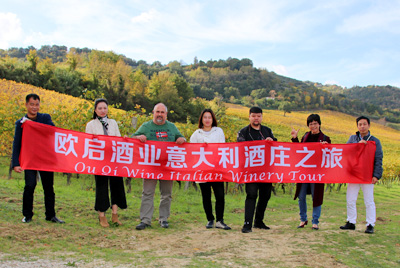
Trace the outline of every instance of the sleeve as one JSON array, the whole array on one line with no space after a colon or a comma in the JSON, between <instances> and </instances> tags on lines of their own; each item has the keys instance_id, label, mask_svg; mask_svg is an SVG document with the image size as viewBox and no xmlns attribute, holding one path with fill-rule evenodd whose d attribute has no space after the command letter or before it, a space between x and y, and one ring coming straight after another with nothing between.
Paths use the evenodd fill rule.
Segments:
<instances>
[{"instance_id":1,"label":"sleeve","mask_svg":"<svg viewBox=\"0 0 400 268\"><path fill-rule=\"evenodd\" d=\"M226 142L224 133L222 129L220 127L219 129L219 142L221 143L225 143Z\"/></svg>"},{"instance_id":2,"label":"sleeve","mask_svg":"<svg viewBox=\"0 0 400 268\"><path fill-rule=\"evenodd\" d=\"M93 124L91 122L93 121L91 121L87 123L86 127L85 132L89 134L93 134L94 132L93 128Z\"/></svg>"},{"instance_id":3,"label":"sleeve","mask_svg":"<svg viewBox=\"0 0 400 268\"><path fill-rule=\"evenodd\" d=\"M185 139L185 138L180 132L176 126L177 125L172 124L175 129L175 141L179 138L181 137Z\"/></svg>"},{"instance_id":4,"label":"sleeve","mask_svg":"<svg viewBox=\"0 0 400 268\"><path fill-rule=\"evenodd\" d=\"M246 141L245 137L243 131L244 133L244 129L241 129L237 134L237 142L241 142Z\"/></svg>"},{"instance_id":5,"label":"sleeve","mask_svg":"<svg viewBox=\"0 0 400 268\"><path fill-rule=\"evenodd\" d=\"M116 122L116 133L118 137L121 137L121 135L118 124Z\"/></svg>"},{"instance_id":6,"label":"sleeve","mask_svg":"<svg viewBox=\"0 0 400 268\"><path fill-rule=\"evenodd\" d=\"M113 126L115 129L115 134L116 134L115 136L121 137L121 135L118 124L114 119L112 119L113 125Z\"/></svg>"},{"instance_id":7,"label":"sleeve","mask_svg":"<svg viewBox=\"0 0 400 268\"><path fill-rule=\"evenodd\" d=\"M146 137L146 128L145 124L142 124L132 136L132 137L135 136L145 135Z\"/></svg>"},{"instance_id":8,"label":"sleeve","mask_svg":"<svg viewBox=\"0 0 400 268\"><path fill-rule=\"evenodd\" d=\"M331 144L331 140L329 136L326 136L326 141L330 144Z\"/></svg>"},{"instance_id":9,"label":"sleeve","mask_svg":"<svg viewBox=\"0 0 400 268\"><path fill-rule=\"evenodd\" d=\"M355 143L353 139L353 135L352 137L351 135L346 143L347 144Z\"/></svg>"},{"instance_id":10,"label":"sleeve","mask_svg":"<svg viewBox=\"0 0 400 268\"><path fill-rule=\"evenodd\" d=\"M305 139L308 132L306 132L301 139L301 141L299 142L303 143Z\"/></svg>"},{"instance_id":11,"label":"sleeve","mask_svg":"<svg viewBox=\"0 0 400 268\"><path fill-rule=\"evenodd\" d=\"M298 137L294 138L291 138L291 141L294 142L299 143L299 141Z\"/></svg>"},{"instance_id":12,"label":"sleeve","mask_svg":"<svg viewBox=\"0 0 400 268\"><path fill-rule=\"evenodd\" d=\"M376 144L376 149L375 153L374 166L373 177L375 177L379 179L382 177L383 169L382 165L383 157L383 152L381 144L379 140L375 140Z\"/></svg>"},{"instance_id":13,"label":"sleeve","mask_svg":"<svg viewBox=\"0 0 400 268\"><path fill-rule=\"evenodd\" d=\"M55 125L52 120L50 115L49 114L45 114L45 124L53 126L55 126Z\"/></svg>"},{"instance_id":14,"label":"sleeve","mask_svg":"<svg viewBox=\"0 0 400 268\"><path fill-rule=\"evenodd\" d=\"M22 134L22 130L20 120L18 120L15 124L15 131L13 143L12 160L12 168L17 167L15 166L20 166L19 158L21 146Z\"/></svg>"},{"instance_id":15,"label":"sleeve","mask_svg":"<svg viewBox=\"0 0 400 268\"><path fill-rule=\"evenodd\" d=\"M198 143L197 138L197 130L191 135L190 139L190 143Z\"/></svg>"}]
</instances>

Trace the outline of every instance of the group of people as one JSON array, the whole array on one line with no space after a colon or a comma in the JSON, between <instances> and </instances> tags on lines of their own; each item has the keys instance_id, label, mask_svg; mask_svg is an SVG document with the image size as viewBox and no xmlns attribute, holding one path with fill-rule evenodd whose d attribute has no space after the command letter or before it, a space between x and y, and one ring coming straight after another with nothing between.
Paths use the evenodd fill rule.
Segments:
<instances>
[{"instance_id":1,"label":"group of people","mask_svg":"<svg viewBox=\"0 0 400 268\"><path fill-rule=\"evenodd\" d=\"M23 196L23 222L28 223L32 221L33 214L33 198L36 185L36 176L39 171L44 191L46 221L58 223L65 223L56 216L54 207L55 197L53 186L54 176L53 172L31 170L22 170L19 161L22 133L22 124L26 119L54 126L49 114L39 113L40 105L40 97L35 94L28 94L26 98L26 104L27 114L16 122L13 146L12 163L13 170L19 173L24 171L25 185ZM359 189L363 190L366 209L366 228L365 233L373 233L376 219L376 211L373 192L374 184L381 178L383 170L382 165L383 153L380 141L369 133L370 121L366 116L361 116L356 119L358 131L350 137L347 143L366 143L370 140L376 142L376 149L373 172L371 176L371 184L358 184L348 183L347 192L347 222L340 229L355 230L357 214L356 205ZM111 223L118 225L122 224L118 217L118 208L126 209L127 205L123 181L122 177L116 177L95 175L96 186L95 203L94 209L98 212L99 224L103 227L108 227L109 223L106 217L106 211L111 207L112 214ZM173 180L163 180L143 179L143 187L140 211L140 223L136 226L136 230L142 230L150 226L153 218L155 189L158 181L161 194L159 208L159 223L162 228L168 228L172 196ZM271 196L272 183L245 183L246 198L245 203L244 224L241 230L244 233L252 232L252 227L266 230L271 229L264 222L264 217L268 202ZM164 103L159 103L154 106L153 113L153 119L142 124L132 137L143 142L150 141L168 141L182 144L187 141L175 125L167 120L168 109ZM232 229L224 222L225 194L223 182L200 182L200 187L202 196L203 206L207 220L206 228L218 228L226 230ZM312 225L312 230L318 230L324 191L324 183L297 183L294 199L298 198L300 214L300 223L297 228L303 228L308 224L306 196L311 193L313 202ZM224 132L218 125L215 115L211 109L204 109L199 117L198 128L190 137L190 143L225 143ZM112 119L108 118L108 101L102 98L95 101L93 119L86 125L86 133L100 135L121 136L117 122ZM277 141L271 129L266 126L262 125L263 110L258 107L252 107L249 111L249 125L241 129L237 135L237 142L260 140ZM321 131L321 120L319 114L311 114L307 119L307 125L310 131L305 133L300 142L310 142L331 143L331 139ZM298 135L299 130L291 129L292 142L299 142ZM215 197L215 218L213 213L212 198L212 190Z\"/></svg>"}]
</instances>

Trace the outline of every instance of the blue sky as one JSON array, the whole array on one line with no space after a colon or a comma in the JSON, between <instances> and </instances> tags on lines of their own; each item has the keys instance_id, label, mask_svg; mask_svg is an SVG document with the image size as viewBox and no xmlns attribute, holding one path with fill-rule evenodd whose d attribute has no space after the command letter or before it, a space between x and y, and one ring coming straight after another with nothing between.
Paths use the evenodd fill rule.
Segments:
<instances>
[{"instance_id":1,"label":"blue sky","mask_svg":"<svg viewBox=\"0 0 400 268\"><path fill-rule=\"evenodd\" d=\"M47 0L36 1L16 0L3 0L0 9L0 48L25 47L32 45L39 49L42 45L64 45L68 47L85 47L102 50L111 50L136 60L142 59L150 63L158 61L164 64L174 60L192 63L195 57L202 61L232 58L248 58L252 60L255 67L264 68L282 75L297 79L344 86L389 85L400 87L400 0L332 0L328 1L314 0L255 0L237 1L231 0L179 1L175 0L161 1L148 0L144 1L78 0L61 1Z\"/></svg>"}]
</instances>

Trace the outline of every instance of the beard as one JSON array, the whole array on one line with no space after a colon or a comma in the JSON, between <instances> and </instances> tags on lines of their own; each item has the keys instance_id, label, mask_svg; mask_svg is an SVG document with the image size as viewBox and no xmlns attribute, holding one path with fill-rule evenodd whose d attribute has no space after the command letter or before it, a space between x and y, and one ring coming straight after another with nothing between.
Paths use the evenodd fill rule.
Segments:
<instances>
[{"instance_id":1,"label":"beard","mask_svg":"<svg viewBox=\"0 0 400 268\"><path fill-rule=\"evenodd\" d=\"M162 116L161 118L160 116L156 118L156 122L159 123L163 123L164 120Z\"/></svg>"}]
</instances>

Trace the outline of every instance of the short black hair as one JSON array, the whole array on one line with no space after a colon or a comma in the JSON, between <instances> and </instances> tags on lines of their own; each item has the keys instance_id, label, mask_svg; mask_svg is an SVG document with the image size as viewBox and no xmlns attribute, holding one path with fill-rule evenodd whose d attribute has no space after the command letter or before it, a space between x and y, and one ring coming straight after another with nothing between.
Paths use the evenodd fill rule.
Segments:
<instances>
[{"instance_id":1,"label":"short black hair","mask_svg":"<svg viewBox=\"0 0 400 268\"><path fill-rule=\"evenodd\" d=\"M262 109L258 107L254 106L256 107L251 107L249 111L249 114L254 113L261 113L262 115Z\"/></svg>"},{"instance_id":2,"label":"short black hair","mask_svg":"<svg viewBox=\"0 0 400 268\"><path fill-rule=\"evenodd\" d=\"M321 123L320 116L317 114L312 114L308 116L307 121L307 125L308 127L310 123L314 121L318 122L319 125L321 125Z\"/></svg>"},{"instance_id":3,"label":"short black hair","mask_svg":"<svg viewBox=\"0 0 400 268\"><path fill-rule=\"evenodd\" d=\"M32 97L33 99L34 100L39 100L40 103L40 98L37 94L33 93L29 94L26 96L26 102L27 104Z\"/></svg>"},{"instance_id":4,"label":"short black hair","mask_svg":"<svg viewBox=\"0 0 400 268\"><path fill-rule=\"evenodd\" d=\"M106 103L107 107L108 105L108 101L106 99L102 98L99 98L95 100L94 109L93 119L96 119L97 117L97 113L96 115L95 109L96 109L98 104L102 102Z\"/></svg>"},{"instance_id":5,"label":"short black hair","mask_svg":"<svg viewBox=\"0 0 400 268\"><path fill-rule=\"evenodd\" d=\"M369 126L370 124L370 119L368 117L364 116L361 116L357 118L356 121L356 122L358 126L358 122L363 119L367 120Z\"/></svg>"}]
</instances>

